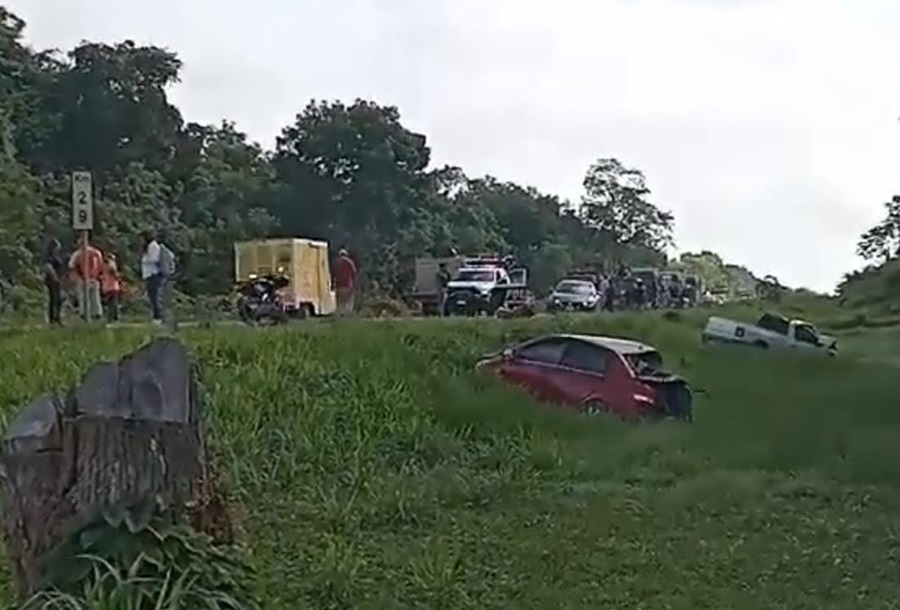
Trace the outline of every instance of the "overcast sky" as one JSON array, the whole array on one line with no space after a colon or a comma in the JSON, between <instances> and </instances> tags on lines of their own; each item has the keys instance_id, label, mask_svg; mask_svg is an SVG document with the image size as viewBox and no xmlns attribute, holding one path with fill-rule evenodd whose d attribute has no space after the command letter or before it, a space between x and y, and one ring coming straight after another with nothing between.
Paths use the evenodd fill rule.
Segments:
<instances>
[{"instance_id":1,"label":"overcast sky","mask_svg":"<svg viewBox=\"0 0 900 610\"><path fill-rule=\"evenodd\" d=\"M830 291L845 271L860 265L853 252L857 235L881 218L881 203L900 189L900 0L357 0L153 0L0 0L28 21L27 39L35 46L69 48L83 39L116 41L127 38L172 48L185 63L181 84L171 94L188 121L215 122L228 117L266 147L310 98L369 98L399 106L406 126L428 135L435 164L453 163L473 176L487 173L577 200L585 170L598 157L614 156L645 171L656 204L675 213L678 250L711 249L759 274L774 273L786 283Z\"/></svg>"}]
</instances>

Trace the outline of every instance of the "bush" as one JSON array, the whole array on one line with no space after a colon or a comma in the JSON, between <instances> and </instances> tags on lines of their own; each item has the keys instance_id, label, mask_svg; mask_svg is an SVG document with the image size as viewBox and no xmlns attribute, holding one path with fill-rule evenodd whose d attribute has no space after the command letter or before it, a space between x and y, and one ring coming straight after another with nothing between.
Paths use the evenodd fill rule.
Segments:
<instances>
[{"instance_id":1,"label":"bush","mask_svg":"<svg viewBox=\"0 0 900 610\"><path fill-rule=\"evenodd\" d=\"M225 549L215 546L210 539L184 526L175 525L176 518L152 499L133 506L109 507L93 521L72 532L47 561L44 589L24 605L21 610L45 610L69 608L82 608L96 610L163 608L171 610L254 610L262 607L255 598L252 569L241 557L239 549Z\"/></svg>"}]
</instances>

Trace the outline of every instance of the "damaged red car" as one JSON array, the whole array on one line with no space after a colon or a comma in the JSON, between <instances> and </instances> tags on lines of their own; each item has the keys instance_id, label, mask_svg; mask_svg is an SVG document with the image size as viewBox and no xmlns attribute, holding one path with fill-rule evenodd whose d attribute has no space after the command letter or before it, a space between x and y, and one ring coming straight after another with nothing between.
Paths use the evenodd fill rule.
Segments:
<instances>
[{"instance_id":1,"label":"damaged red car","mask_svg":"<svg viewBox=\"0 0 900 610\"><path fill-rule=\"evenodd\" d=\"M558 404L593 415L606 413L630 421L656 420L669 417L685 421L692 421L693 396L689 383L683 378L663 369L663 358L655 348L633 340L603 336L558 334L540 337L486 356L476 366L477 370L490 373L509 383L523 388L540 401Z\"/></svg>"}]
</instances>

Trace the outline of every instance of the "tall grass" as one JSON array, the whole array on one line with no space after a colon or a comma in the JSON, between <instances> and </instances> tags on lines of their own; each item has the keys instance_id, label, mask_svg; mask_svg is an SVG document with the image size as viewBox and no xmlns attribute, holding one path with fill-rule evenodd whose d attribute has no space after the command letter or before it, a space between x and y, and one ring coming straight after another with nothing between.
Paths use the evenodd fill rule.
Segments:
<instances>
[{"instance_id":1,"label":"tall grass","mask_svg":"<svg viewBox=\"0 0 900 610\"><path fill-rule=\"evenodd\" d=\"M703 314L688 313L672 321L657 315L578 316L522 321L309 322L290 329L220 329L188 331L184 336L203 365L212 423L226 477L242 502L250 544L261 571L267 608L758 608L892 608L898 596L891 563L900 553L900 449L895 366L870 358L800 358L748 350L700 348L696 331ZM697 396L695 423L630 427L613 421L591 420L536 405L516 391L474 376L470 369L479 355L525 337L555 330L610 333L654 342L672 366L708 392ZM5 417L33 395L74 381L90 360L118 356L149 338L145 331L51 332L6 335L0 344L0 406ZM852 349L865 352L868 337L855 337Z\"/></svg>"}]
</instances>

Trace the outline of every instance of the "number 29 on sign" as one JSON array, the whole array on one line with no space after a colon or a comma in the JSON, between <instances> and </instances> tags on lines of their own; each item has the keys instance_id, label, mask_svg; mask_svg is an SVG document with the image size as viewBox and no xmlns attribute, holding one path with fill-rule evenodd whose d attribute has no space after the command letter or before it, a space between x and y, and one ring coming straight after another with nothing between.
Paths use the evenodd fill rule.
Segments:
<instances>
[{"instance_id":1,"label":"number 29 on sign","mask_svg":"<svg viewBox=\"0 0 900 610\"><path fill-rule=\"evenodd\" d=\"M94 220L93 215L92 182L92 176L90 172L73 172L72 177L72 228L76 230L87 231L93 229Z\"/></svg>"}]
</instances>

